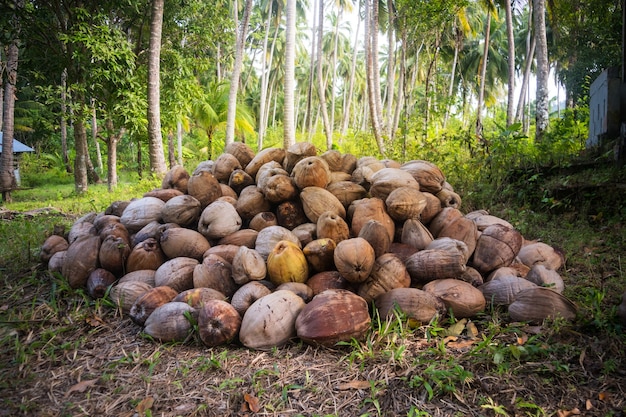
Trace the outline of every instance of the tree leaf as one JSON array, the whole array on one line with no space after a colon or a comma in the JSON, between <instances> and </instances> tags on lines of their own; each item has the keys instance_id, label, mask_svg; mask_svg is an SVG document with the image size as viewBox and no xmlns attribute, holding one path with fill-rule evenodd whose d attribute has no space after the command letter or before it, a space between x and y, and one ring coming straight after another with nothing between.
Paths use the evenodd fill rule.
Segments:
<instances>
[{"instance_id":1,"label":"tree leaf","mask_svg":"<svg viewBox=\"0 0 626 417\"><path fill-rule=\"evenodd\" d=\"M260 411L260 408L259 399L256 397L247 393L245 394L244 395L244 399L246 402L249 408L252 412L256 413Z\"/></svg>"},{"instance_id":2,"label":"tree leaf","mask_svg":"<svg viewBox=\"0 0 626 417\"><path fill-rule=\"evenodd\" d=\"M349 382L340 384L336 387L342 391L346 390L359 389L367 389L371 388L371 385L369 381L359 380L354 380Z\"/></svg>"},{"instance_id":3,"label":"tree leaf","mask_svg":"<svg viewBox=\"0 0 626 417\"><path fill-rule=\"evenodd\" d=\"M154 398L152 397L146 397L138 403L135 409L136 412L141 414L145 414L146 411L151 409L154 403Z\"/></svg>"},{"instance_id":4,"label":"tree leaf","mask_svg":"<svg viewBox=\"0 0 626 417\"><path fill-rule=\"evenodd\" d=\"M98 377L97 379L87 380L81 381L74 385L65 393L65 397L68 397L71 393L76 392L84 393L86 390L94 386L98 380Z\"/></svg>"}]
</instances>

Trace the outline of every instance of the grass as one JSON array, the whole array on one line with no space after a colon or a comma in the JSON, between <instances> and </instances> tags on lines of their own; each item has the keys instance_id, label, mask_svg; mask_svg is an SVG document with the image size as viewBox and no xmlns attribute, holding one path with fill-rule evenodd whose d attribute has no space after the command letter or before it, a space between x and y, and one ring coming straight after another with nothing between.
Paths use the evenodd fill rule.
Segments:
<instances>
[{"instance_id":1,"label":"grass","mask_svg":"<svg viewBox=\"0 0 626 417\"><path fill-rule=\"evenodd\" d=\"M0 209L0 276L0 392L7 411L0 411L0 415L113 415L137 413L141 415L242 415L258 407L261 415L378 416L399 415L412 416L553 416L577 409L590 416L618 416L626 414L624 383L626 373L625 332L614 314L626 281L622 256L626 252L622 211L619 201L599 215L593 211L573 210L570 203L542 210L527 201L531 191L523 190L520 200L498 200L488 207L491 213L508 220L529 239L539 239L562 248L568 257L562 272L567 296L577 304L580 313L572 324L556 320L537 326L510 322L504 309L494 308L468 322L447 318L419 326L401 315L385 321L374 314L371 329L362 342L353 341L331 349L316 348L295 342L268 352L251 351L239 345L207 349L195 337L182 344L160 344L141 337L140 328L102 300L92 300L81 291L72 290L62 278L43 270L38 263L38 247L57 225L68 229L78 216L88 211L101 211L112 202L138 195L159 185L151 180L109 193L104 186L92 186L86 195L76 196L71 183L14 192L14 202ZM467 207L480 208L483 190L463 202Z\"/></svg>"}]
</instances>

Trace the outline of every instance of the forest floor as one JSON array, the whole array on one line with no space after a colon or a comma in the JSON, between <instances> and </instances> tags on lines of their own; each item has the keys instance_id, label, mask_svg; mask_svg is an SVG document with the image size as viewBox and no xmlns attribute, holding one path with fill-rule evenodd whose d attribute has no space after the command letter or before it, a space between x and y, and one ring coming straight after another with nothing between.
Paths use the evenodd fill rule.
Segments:
<instances>
[{"instance_id":1,"label":"forest floor","mask_svg":"<svg viewBox=\"0 0 626 417\"><path fill-rule=\"evenodd\" d=\"M527 238L538 238L565 249L567 263L560 272L565 282L565 295L576 303L579 313L573 322L556 320L537 325L511 322L505 310L494 308L468 322L451 320L421 325L398 321L374 323L364 342L329 348L307 346L297 340L269 351L255 351L236 344L215 348L204 347L195 333L185 343L163 344L146 337L138 326L103 300L92 300L81 291L72 290L61 277L48 273L38 262L37 251L45 233L50 233L54 224L73 220L51 209L28 215L5 212L0 219L0 329L0 416L465 416L626 416L626 331L615 315L626 281L623 260L626 249L626 224L619 218L608 221L606 216L563 213L548 216L523 207L501 207L492 213L511 220Z\"/></svg>"},{"instance_id":2,"label":"forest floor","mask_svg":"<svg viewBox=\"0 0 626 417\"><path fill-rule=\"evenodd\" d=\"M610 235L623 233L623 228L605 229L595 247L591 241L574 260L594 257L601 260L596 264L568 263L563 274L568 289L578 292L579 318L573 323L556 321L537 326L509 322L505 311L493 310L473 320L477 333L468 332L469 327L449 322L413 327L395 322L375 324L365 342L331 349L308 346L296 341L270 351L254 351L235 344L218 348L205 348L194 335L183 344L160 344L142 335L141 328L109 306L68 288L61 278L51 275L34 262L30 269L6 275L0 293L0 394L3 404L0 415L79 416L185 416L189 415L228 416L266 415L279 416L377 416L489 416L493 415L512 416L626 416L626 336L614 316L620 280L612 261Z\"/></svg>"}]
</instances>

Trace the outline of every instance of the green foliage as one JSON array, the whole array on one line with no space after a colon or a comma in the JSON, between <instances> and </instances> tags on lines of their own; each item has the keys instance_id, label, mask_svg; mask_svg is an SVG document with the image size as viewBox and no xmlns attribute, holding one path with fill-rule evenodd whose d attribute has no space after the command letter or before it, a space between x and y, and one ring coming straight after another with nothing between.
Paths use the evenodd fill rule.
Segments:
<instances>
[{"instance_id":1,"label":"green foliage","mask_svg":"<svg viewBox=\"0 0 626 417\"><path fill-rule=\"evenodd\" d=\"M456 360L451 359L447 362L439 362L430 364L427 368L411 377L408 384L411 388L426 390L428 402L436 396L449 394L457 392L457 386L462 387L472 382L474 378L473 373L464 369L460 364L456 363Z\"/></svg>"}]
</instances>

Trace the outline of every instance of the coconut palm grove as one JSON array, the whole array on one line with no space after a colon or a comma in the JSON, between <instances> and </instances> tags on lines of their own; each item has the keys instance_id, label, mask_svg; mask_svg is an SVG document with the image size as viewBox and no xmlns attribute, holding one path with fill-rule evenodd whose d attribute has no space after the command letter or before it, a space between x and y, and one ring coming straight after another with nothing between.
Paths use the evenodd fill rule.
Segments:
<instances>
[{"instance_id":1,"label":"coconut palm grove","mask_svg":"<svg viewBox=\"0 0 626 417\"><path fill-rule=\"evenodd\" d=\"M0 375L0 416L578 416L626 416L626 163L626 0L7 0L0 3Z\"/></svg>"}]
</instances>

